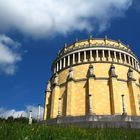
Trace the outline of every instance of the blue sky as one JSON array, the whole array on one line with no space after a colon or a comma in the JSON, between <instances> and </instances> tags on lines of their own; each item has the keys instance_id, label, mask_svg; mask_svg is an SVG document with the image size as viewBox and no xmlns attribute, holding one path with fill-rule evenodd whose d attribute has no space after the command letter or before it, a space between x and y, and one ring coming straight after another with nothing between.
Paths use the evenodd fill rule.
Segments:
<instances>
[{"instance_id":1,"label":"blue sky","mask_svg":"<svg viewBox=\"0 0 140 140\"><path fill-rule=\"evenodd\" d=\"M39 0L41 1L34 0L19 0L2 0L0 3L0 114L13 109L15 112L28 110L29 106L36 107L40 103L43 107L44 101L44 92L46 87L46 83L49 79L51 75L51 65L59 50L63 48L65 43L69 44L76 40L76 38L81 39L86 39L91 35L94 37L103 37L106 35L110 38L115 40L120 39L124 43L129 45L139 59L140 57L140 48L139 44L140 30L140 2L137 0L107 0L106 2L101 0L71 0L71 2L66 0L59 0L59 4L57 0Z\"/></svg>"}]
</instances>

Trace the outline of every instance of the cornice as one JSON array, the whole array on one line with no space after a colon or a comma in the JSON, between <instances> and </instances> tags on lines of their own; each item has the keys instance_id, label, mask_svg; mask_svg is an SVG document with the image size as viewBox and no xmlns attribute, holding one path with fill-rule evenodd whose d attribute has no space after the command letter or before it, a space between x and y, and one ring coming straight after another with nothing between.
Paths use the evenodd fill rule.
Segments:
<instances>
[{"instance_id":1,"label":"cornice","mask_svg":"<svg viewBox=\"0 0 140 140\"><path fill-rule=\"evenodd\" d=\"M97 77L93 78L96 80L100 80L109 81L110 79L110 77ZM83 78L79 79L75 79L72 81L76 83L79 82L85 82L89 79L87 78ZM128 83L130 81L125 79L120 78L116 78L117 81ZM66 81L64 82L59 85L60 87L64 87L68 82L69 81ZM135 85L139 87L140 87L140 84L135 82Z\"/></svg>"},{"instance_id":2,"label":"cornice","mask_svg":"<svg viewBox=\"0 0 140 140\"><path fill-rule=\"evenodd\" d=\"M140 72L131 66L127 64L117 62L111 61L93 61L95 60L91 61L87 62L89 61L85 62L83 62L70 65L71 66L65 66L67 67L63 68L57 72L58 74L64 70L70 68L70 67L74 67L80 65L94 63L92 64L97 63L106 63L113 64L111 63L116 64L126 66L126 67L131 68L140 74Z\"/></svg>"}]
</instances>

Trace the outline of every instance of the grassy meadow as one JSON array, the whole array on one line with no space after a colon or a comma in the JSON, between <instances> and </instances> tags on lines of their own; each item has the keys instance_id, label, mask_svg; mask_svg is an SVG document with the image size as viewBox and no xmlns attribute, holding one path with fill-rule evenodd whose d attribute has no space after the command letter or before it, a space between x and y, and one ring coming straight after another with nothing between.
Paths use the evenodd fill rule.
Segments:
<instances>
[{"instance_id":1,"label":"grassy meadow","mask_svg":"<svg viewBox=\"0 0 140 140\"><path fill-rule=\"evenodd\" d=\"M140 140L140 130L126 129L113 129L109 128L103 129L97 129L79 128L71 126L67 127L52 126L48 126L35 123L35 121L32 125L28 125L28 121L26 119L24 120L0 120L0 140Z\"/></svg>"}]
</instances>

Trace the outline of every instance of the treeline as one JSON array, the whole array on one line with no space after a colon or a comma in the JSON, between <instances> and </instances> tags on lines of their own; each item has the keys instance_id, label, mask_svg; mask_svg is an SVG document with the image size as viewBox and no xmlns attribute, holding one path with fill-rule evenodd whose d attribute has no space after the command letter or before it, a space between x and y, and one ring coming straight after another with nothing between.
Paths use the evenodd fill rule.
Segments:
<instances>
[{"instance_id":1,"label":"treeline","mask_svg":"<svg viewBox=\"0 0 140 140\"><path fill-rule=\"evenodd\" d=\"M12 117L14 116L10 116L6 119L7 118L0 118L0 122L5 122L9 123L18 122L27 124L29 122L29 118L24 117L16 118ZM34 118L32 122L35 123L38 121L35 119Z\"/></svg>"}]
</instances>

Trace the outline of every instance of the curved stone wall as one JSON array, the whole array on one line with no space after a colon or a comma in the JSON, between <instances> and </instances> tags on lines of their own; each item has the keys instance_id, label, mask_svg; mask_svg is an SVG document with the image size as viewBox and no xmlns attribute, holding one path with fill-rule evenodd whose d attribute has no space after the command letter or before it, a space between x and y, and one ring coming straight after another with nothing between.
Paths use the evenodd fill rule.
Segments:
<instances>
[{"instance_id":1,"label":"curved stone wall","mask_svg":"<svg viewBox=\"0 0 140 140\"><path fill-rule=\"evenodd\" d=\"M130 49L123 45L124 44L119 44L120 47L116 48L116 44L112 48L114 42L108 40L98 40L97 42L94 40L90 40L90 47L88 46L89 40L87 44L82 42L81 46L84 46L86 44L86 47L77 48L76 44L69 46L61 51L58 58L54 62L52 66L53 73L54 73L47 86L45 100L44 120L61 116L81 116L90 114L103 115L116 115L127 114L131 116L140 116L140 70L139 63L137 59ZM117 45L120 42L115 42ZM110 46L109 43L113 43Z\"/></svg>"}]
</instances>

